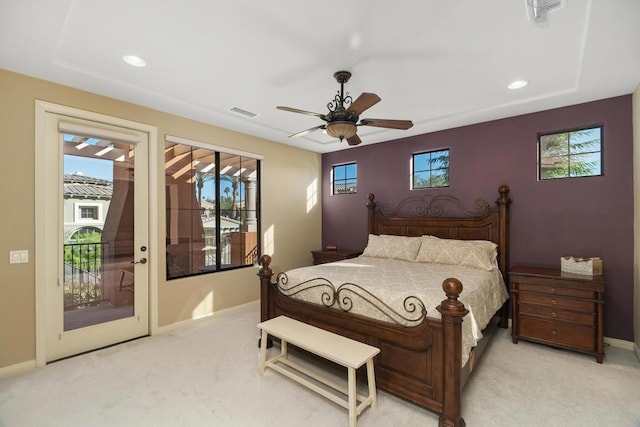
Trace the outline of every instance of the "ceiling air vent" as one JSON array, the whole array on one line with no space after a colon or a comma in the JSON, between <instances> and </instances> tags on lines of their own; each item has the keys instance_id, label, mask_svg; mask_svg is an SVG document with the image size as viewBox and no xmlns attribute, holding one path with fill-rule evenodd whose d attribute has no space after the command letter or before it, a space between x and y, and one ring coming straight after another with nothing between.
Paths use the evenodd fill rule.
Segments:
<instances>
[{"instance_id":1,"label":"ceiling air vent","mask_svg":"<svg viewBox=\"0 0 640 427\"><path fill-rule=\"evenodd\" d=\"M538 23L546 22L547 16L548 13L556 10L561 9L566 7L566 0L525 0L526 7L529 20Z\"/></svg>"},{"instance_id":2,"label":"ceiling air vent","mask_svg":"<svg viewBox=\"0 0 640 427\"><path fill-rule=\"evenodd\" d=\"M233 107L229 109L230 111L240 115L242 115L249 118L255 118L258 114L238 107Z\"/></svg>"}]
</instances>

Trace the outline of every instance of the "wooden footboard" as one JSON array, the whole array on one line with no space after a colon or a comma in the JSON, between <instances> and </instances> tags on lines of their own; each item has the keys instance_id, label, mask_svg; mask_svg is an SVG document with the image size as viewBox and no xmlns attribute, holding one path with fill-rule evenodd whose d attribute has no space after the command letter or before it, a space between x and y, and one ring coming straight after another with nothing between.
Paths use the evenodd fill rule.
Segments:
<instances>
[{"instance_id":1,"label":"wooden footboard","mask_svg":"<svg viewBox=\"0 0 640 427\"><path fill-rule=\"evenodd\" d=\"M447 297L437 309L441 313L442 319L425 317L422 323L415 327L406 327L302 301L282 295L273 279L273 273L269 266L272 258L265 254L261 259L262 267L258 274L261 284L261 321L284 315L379 348L381 352L375 360L376 382L379 388L404 398L418 405L440 414L440 426L461 426L465 424L461 416L461 379L462 319L468 312L458 298L462 290L462 284L456 279L448 279L443 282L443 290Z\"/></svg>"}]
</instances>

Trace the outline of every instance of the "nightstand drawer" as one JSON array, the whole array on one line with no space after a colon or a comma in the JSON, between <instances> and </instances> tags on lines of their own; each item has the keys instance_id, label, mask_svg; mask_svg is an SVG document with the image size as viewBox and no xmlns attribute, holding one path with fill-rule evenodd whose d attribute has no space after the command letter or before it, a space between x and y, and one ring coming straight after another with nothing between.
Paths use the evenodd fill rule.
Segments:
<instances>
[{"instance_id":1,"label":"nightstand drawer","mask_svg":"<svg viewBox=\"0 0 640 427\"><path fill-rule=\"evenodd\" d=\"M529 315L543 317L552 320L558 320L571 322L589 326L595 326L596 316L595 311L589 312L578 312L561 309L544 305L520 304L519 309L520 314L525 315Z\"/></svg>"},{"instance_id":2,"label":"nightstand drawer","mask_svg":"<svg viewBox=\"0 0 640 427\"><path fill-rule=\"evenodd\" d=\"M592 313L595 309L595 305L593 302L576 300L568 298L559 297L551 295L533 294L521 292L519 298L521 303L529 303L549 306L550 307L554 307Z\"/></svg>"},{"instance_id":3,"label":"nightstand drawer","mask_svg":"<svg viewBox=\"0 0 640 427\"><path fill-rule=\"evenodd\" d=\"M569 296L573 297L591 299L595 298L594 291L571 288L559 287L551 281L551 284L540 284L518 283L518 290L523 291L542 293L554 295Z\"/></svg>"},{"instance_id":4,"label":"nightstand drawer","mask_svg":"<svg viewBox=\"0 0 640 427\"><path fill-rule=\"evenodd\" d=\"M558 322L532 318L524 315L520 316L519 333L521 337L535 339L554 344L564 345L581 349L588 351L595 351L595 336L593 327L569 324Z\"/></svg>"}]
</instances>

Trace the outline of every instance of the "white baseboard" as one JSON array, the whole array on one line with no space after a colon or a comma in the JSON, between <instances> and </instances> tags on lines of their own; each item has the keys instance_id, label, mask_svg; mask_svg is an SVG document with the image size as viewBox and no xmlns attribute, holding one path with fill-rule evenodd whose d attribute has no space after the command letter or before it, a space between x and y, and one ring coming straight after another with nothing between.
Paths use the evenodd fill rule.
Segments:
<instances>
[{"instance_id":1,"label":"white baseboard","mask_svg":"<svg viewBox=\"0 0 640 427\"><path fill-rule=\"evenodd\" d=\"M15 375L27 372L36 368L36 362L35 360L36 359L0 368L0 378L4 378Z\"/></svg>"},{"instance_id":2,"label":"white baseboard","mask_svg":"<svg viewBox=\"0 0 640 427\"><path fill-rule=\"evenodd\" d=\"M204 315L196 318L188 319L163 326L155 328L151 335L156 335L166 333L187 326L192 325L205 320L212 318L214 316L214 312L206 315Z\"/></svg>"},{"instance_id":3,"label":"white baseboard","mask_svg":"<svg viewBox=\"0 0 640 427\"><path fill-rule=\"evenodd\" d=\"M236 311L250 305L259 304L259 300L251 301L250 302L211 313L196 318L188 319L160 327L156 328L153 334L154 335L170 332L177 329L188 326L193 325L199 322L208 320L212 318Z\"/></svg>"},{"instance_id":4,"label":"white baseboard","mask_svg":"<svg viewBox=\"0 0 640 427\"><path fill-rule=\"evenodd\" d=\"M613 347L621 348L627 350L633 351L634 349L634 344L632 341L628 341L614 338L606 337L604 337L604 343L609 345Z\"/></svg>"}]
</instances>

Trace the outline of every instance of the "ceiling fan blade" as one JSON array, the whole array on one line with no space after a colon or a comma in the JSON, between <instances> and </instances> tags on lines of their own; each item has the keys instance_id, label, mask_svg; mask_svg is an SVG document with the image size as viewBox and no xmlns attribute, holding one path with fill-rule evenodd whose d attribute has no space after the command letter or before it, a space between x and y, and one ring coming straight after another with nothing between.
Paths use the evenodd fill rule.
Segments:
<instances>
[{"instance_id":1,"label":"ceiling fan blade","mask_svg":"<svg viewBox=\"0 0 640 427\"><path fill-rule=\"evenodd\" d=\"M381 98L377 95L373 93L368 93L364 92L352 103L346 111L354 113L359 116L363 112L377 103L381 101Z\"/></svg>"},{"instance_id":2,"label":"ceiling fan blade","mask_svg":"<svg viewBox=\"0 0 640 427\"><path fill-rule=\"evenodd\" d=\"M408 120L400 120L378 119L363 119L360 121L360 125L379 127L386 128L399 129L406 130L412 127L413 125L412 121Z\"/></svg>"},{"instance_id":3,"label":"ceiling fan blade","mask_svg":"<svg viewBox=\"0 0 640 427\"><path fill-rule=\"evenodd\" d=\"M301 131L291 135L289 135L290 138L294 137L298 137L302 136L319 129L325 129L326 127L327 126L323 124L318 126Z\"/></svg>"},{"instance_id":4,"label":"ceiling fan blade","mask_svg":"<svg viewBox=\"0 0 640 427\"><path fill-rule=\"evenodd\" d=\"M353 146L359 145L362 141L361 140L356 133L355 135L349 138L347 138L347 141L348 145Z\"/></svg>"},{"instance_id":5,"label":"ceiling fan blade","mask_svg":"<svg viewBox=\"0 0 640 427\"><path fill-rule=\"evenodd\" d=\"M277 106L277 109L290 112L298 113L302 114L315 116L321 118L321 119L326 121L327 119L326 115L319 113L312 112L285 106Z\"/></svg>"}]
</instances>

